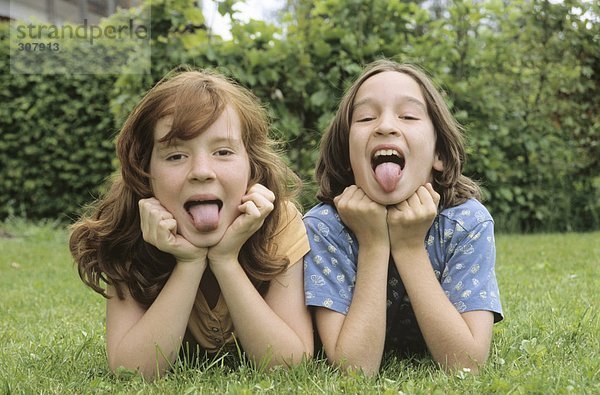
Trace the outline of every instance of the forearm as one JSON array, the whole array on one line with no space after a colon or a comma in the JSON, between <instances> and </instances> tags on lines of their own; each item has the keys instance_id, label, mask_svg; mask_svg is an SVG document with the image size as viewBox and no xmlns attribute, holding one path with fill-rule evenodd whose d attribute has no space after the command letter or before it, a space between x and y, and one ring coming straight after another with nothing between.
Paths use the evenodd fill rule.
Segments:
<instances>
[{"instance_id":1,"label":"forearm","mask_svg":"<svg viewBox=\"0 0 600 395\"><path fill-rule=\"evenodd\" d=\"M223 296L230 312L235 329L235 333L247 355L257 362L267 362L269 366L281 365L288 366L300 363L305 356L313 355L312 335L298 333L274 311L260 293L256 290L237 260L213 266L212 270L219 284ZM310 318L306 307L302 304L307 325L310 329Z\"/></svg>"},{"instance_id":2,"label":"forearm","mask_svg":"<svg viewBox=\"0 0 600 395\"><path fill-rule=\"evenodd\" d=\"M386 245L378 246L365 246L359 249L356 279L352 302L341 329L333 351L327 350L328 359L342 367L362 369L367 374L377 373L381 362L385 340L386 316L387 277L389 257L389 249Z\"/></svg>"},{"instance_id":3,"label":"forearm","mask_svg":"<svg viewBox=\"0 0 600 395\"><path fill-rule=\"evenodd\" d=\"M427 253L424 248L410 251L406 250L394 255L394 259L409 297L420 328L428 348L434 360L446 368L451 369L469 368L474 372L486 360L489 350L489 344L484 340L476 338L467 323L446 296L433 271Z\"/></svg>"},{"instance_id":4,"label":"forearm","mask_svg":"<svg viewBox=\"0 0 600 395\"><path fill-rule=\"evenodd\" d=\"M149 379L167 371L175 360L184 335L205 265L186 263L176 265L164 287L154 302L128 330L124 331L121 339L114 339L120 335L106 337L109 344L108 352L109 366L114 372L119 366L138 371ZM109 313L107 320L107 327L113 324ZM114 323L115 327L120 324Z\"/></svg>"}]
</instances>

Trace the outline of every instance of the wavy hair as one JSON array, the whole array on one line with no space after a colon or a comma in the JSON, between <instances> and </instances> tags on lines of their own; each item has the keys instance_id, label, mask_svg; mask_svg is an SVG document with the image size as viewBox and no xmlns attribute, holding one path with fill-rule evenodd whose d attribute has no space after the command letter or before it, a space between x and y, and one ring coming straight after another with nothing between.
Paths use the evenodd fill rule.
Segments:
<instances>
[{"instance_id":1,"label":"wavy hair","mask_svg":"<svg viewBox=\"0 0 600 395\"><path fill-rule=\"evenodd\" d=\"M319 188L317 198L321 201L332 204L334 197L342 193L346 187L355 183L354 176L350 165L349 148L349 135L355 97L362 84L371 77L382 72L393 71L408 75L418 83L425 100L428 114L432 121L436 137L436 150L444 165L443 172L433 170L433 187L441 195L440 207L445 208L457 205L472 197L480 200L481 194L478 184L462 174L466 156L463 129L453 116L440 93L425 72L415 65L398 63L387 59L382 59L370 63L347 90L342 99L335 115L321 139L319 155L316 168L316 178Z\"/></svg>"},{"instance_id":2,"label":"wavy hair","mask_svg":"<svg viewBox=\"0 0 600 395\"><path fill-rule=\"evenodd\" d=\"M71 228L69 247L77 265L81 280L97 292L108 298L102 283L116 287L118 298L124 298L124 286L136 301L148 308L162 289L175 265L175 258L144 241L141 234L138 200L153 196L150 182L149 165L154 143L154 132L157 122L164 117L173 117L173 125L165 139L192 139L216 121L227 106L233 107L241 120L242 138L250 161L250 174L249 185L260 182L276 195L275 207L259 230L247 240L241 249L239 257L240 263L255 286L261 293L265 292L271 279L284 270L289 263L287 257L274 256L276 247L271 241L286 210L286 201L293 202L300 187L300 180L283 161L274 141L268 137L269 123L265 110L253 94L230 79L209 71L195 71L188 68L181 68L168 74L151 89L134 109L124 124L116 140L116 151L121 170L114 175L109 189L103 196L89 207L87 212Z\"/></svg>"}]
</instances>

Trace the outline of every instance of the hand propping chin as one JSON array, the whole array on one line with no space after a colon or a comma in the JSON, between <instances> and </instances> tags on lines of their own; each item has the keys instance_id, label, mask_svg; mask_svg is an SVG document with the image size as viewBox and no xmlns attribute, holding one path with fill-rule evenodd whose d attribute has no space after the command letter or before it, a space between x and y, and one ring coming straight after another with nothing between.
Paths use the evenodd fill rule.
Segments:
<instances>
[{"instance_id":1,"label":"hand propping chin","mask_svg":"<svg viewBox=\"0 0 600 395\"><path fill-rule=\"evenodd\" d=\"M197 247L193 245L186 239L177 232L177 222L171 213L155 198L150 198L146 199L141 199L138 204L140 212L140 227L144 241L158 248L159 250L172 255L179 261L204 260L206 253L206 249Z\"/></svg>"},{"instance_id":2,"label":"hand propping chin","mask_svg":"<svg viewBox=\"0 0 600 395\"><path fill-rule=\"evenodd\" d=\"M273 211L275 196L270 190L260 184L255 184L249 189L247 194L242 197L242 202L238 207L240 214L233 222L226 231L223 237L219 243L209 249L209 261L213 261L216 259L221 259L225 256L230 256L230 258L236 258L243 244L255 233L262 227L267 216Z\"/></svg>"},{"instance_id":3,"label":"hand propping chin","mask_svg":"<svg viewBox=\"0 0 600 395\"><path fill-rule=\"evenodd\" d=\"M433 222L437 214L437 210L440 199L440 196L429 183L424 186L420 186L414 194L404 201L392 206L388 207L387 223L392 235L404 238L412 236L424 238L426 233Z\"/></svg>"}]
</instances>

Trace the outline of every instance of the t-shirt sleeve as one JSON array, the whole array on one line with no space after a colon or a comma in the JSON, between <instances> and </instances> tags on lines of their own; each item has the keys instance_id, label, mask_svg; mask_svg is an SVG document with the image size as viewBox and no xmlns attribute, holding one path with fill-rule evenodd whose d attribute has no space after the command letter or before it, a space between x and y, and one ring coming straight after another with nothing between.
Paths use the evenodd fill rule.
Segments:
<instances>
[{"instance_id":1,"label":"t-shirt sleeve","mask_svg":"<svg viewBox=\"0 0 600 395\"><path fill-rule=\"evenodd\" d=\"M309 245L306 230L302 220L302 215L292 202L286 202L284 211L281 216L280 225L275 235L273 240L276 250L276 254L286 256L289 260L291 266L301 260L305 254L309 251Z\"/></svg>"},{"instance_id":2,"label":"t-shirt sleeve","mask_svg":"<svg viewBox=\"0 0 600 395\"><path fill-rule=\"evenodd\" d=\"M310 244L310 251L304 258L305 303L309 306L324 307L343 314L347 314L351 301L356 275L356 269L353 245L355 241L340 223L334 218L337 214L332 208L325 206L320 211L321 216L306 216L304 220Z\"/></svg>"},{"instance_id":3,"label":"t-shirt sleeve","mask_svg":"<svg viewBox=\"0 0 600 395\"><path fill-rule=\"evenodd\" d=\"M479 222L468 230L463 229L455 230L453 239L450 244L451 254L441 278L441 284L444 291L457 310L461 313L478 310L484 310L493 312L495 322L502 320L502 308L500 303L499 292L495 271L495 264L496 252L492 219Z\"/></svg>"}]
</instances>

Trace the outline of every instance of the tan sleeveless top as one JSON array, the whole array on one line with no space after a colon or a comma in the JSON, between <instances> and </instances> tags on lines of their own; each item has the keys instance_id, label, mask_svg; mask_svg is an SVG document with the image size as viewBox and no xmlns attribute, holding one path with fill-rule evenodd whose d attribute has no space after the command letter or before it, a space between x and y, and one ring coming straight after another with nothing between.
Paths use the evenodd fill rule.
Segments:
<instances>
[{"instance_id":1,"label":"tan sleeveless top","mask_svg":"<svg viewBox=\"0 0 600 395\"><path fill-rule=\"evenodd\" d=\"M224 347L234 346L234 328L228 308L221 293L215 306L211 311L203 294L198 291L188 324L188 330L202 349L210 353L216 353ZM297 263L309 250L309 243L301 214L293 204L288 202L286 206L287 210L281 215L281 223L275 236L271 241L276 246L278 254L287 256L291 265Z\"/></svg>"}]
</instances>

